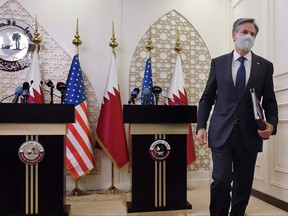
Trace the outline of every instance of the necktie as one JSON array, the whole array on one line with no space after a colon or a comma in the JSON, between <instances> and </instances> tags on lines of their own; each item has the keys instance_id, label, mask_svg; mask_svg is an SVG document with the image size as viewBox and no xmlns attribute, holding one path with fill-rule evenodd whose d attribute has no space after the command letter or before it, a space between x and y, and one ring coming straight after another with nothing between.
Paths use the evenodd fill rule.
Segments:
<instances>
[{"instance_id":1,"label":"necktie","mask_svg":"<svg viewBox=\"0 0 288 216\"><path fill-rule=\"evenodd\" d=\"M242 56L238 58L238 62L239 60L240 62L241 63L239 68L238 69L236 77L236 85L235 85L238 97L240 99L241 96L245 88L246 82L246 74L245 69L244 62L246 59L246 58Z\"/></svg>"}]
</instances>

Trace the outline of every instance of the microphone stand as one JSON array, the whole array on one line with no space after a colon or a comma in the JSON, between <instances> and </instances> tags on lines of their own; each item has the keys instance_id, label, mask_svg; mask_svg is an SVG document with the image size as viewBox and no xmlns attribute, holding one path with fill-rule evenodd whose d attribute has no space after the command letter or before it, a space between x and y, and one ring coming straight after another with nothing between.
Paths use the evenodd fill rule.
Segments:
<instances>
[{"instance_id":1,"label":"microphone stand","mask_svg":"<svg viewBox=\"0 0 288 216\"><path fill-rule=\"evenodd\" d=\"M64 95L61 95L61 104L65 103L64 102Z\"/></svg>"},{"instance_id":2,"label":"microphone stand","mask_svg":"<svg viewBox=\"0 0 288 216\"><path fill-rule=\"evenodd\" d=\"M159 98L159 94L157 92L155 95L155 101L156 99L155 103L157 103L154 105L158 105Z\"/></svg>"},{"instance_id":3,"label":"microphone stand","mask_svg":"<svg viewBox=\"0 0 288 216\"><path fill-rule=\"evenodd\" d=\"M50 104L53 104L53 90L54 86L52 85L50 88Z\"/></svg>"},{"instance_id":4,"label":"microphone stand","mask_svg":"<svg viewBox=\"0 0 288 216\"><path fill-rule=\"evenodd\" d=\"M65 96L66 96L64 92L61 92L61 104L64 104Z\"/></svg>"},{"instance_id":5,"label":"microphone stand","mask_svg":"<svg viewBox=\"0 0 288 216\"><path fill-rule=\"evenodd\" d=\"M144 97L144 105L147 105L148 101L148 97L147 93Z\"/></svg>"},{"instance_id":6,"label":"microphone stand","mask_svg":"<svg viewBox=\"0 0 288 216\"><path fill-rule=\"evenodd\" d=\"M135 99L133 97L132 101L133 106L135 103ZM129 103L130 105L131 103L132 102Z\"/></svg>"}]
</instances>

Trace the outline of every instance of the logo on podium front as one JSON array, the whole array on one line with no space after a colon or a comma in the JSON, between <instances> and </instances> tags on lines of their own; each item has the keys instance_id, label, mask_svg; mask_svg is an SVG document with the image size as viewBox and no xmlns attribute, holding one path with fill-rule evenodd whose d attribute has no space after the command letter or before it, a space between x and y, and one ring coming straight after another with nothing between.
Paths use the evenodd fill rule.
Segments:
<instances>
[{"instance_id":1,"label":"logo on podium front","mask_svg":"<svg viewBox=\"0 0 288 216\"><path fill-rule=\"evenodd\" d=\"M21 161L29 165L37 164L44 158L44 154L45 154L44 148L39 142L32 140L25 142L19 147L18 154Z\"/></svg>"},{"instance_id":2,"label":"logo on podium front","mask_svg":"<svg viewBox=\"0 0 288 216\"><path fill-rule=\"evenodd\" d=\"M154 160L158 161L162 161L166 159L167 159L170 154L171 150L171 148L168 142L164 140L155 140L151 145L149 150L150 154L150 155Z\"/></svg>"}]
</instances>

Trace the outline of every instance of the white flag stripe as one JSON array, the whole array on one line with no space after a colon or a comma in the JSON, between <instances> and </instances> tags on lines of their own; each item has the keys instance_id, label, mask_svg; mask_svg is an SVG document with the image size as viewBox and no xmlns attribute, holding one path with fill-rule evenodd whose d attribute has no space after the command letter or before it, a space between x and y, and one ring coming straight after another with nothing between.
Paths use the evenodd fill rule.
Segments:
<instances>
[{"instance_id":1,"label":"white flag stripe","mask_svg":"<svg viewBox=\"0 0 288 216\"><path fill-rule=\"evenodd\" d=\"M69 148L67 146L66 148L66 154L70 156L71 157L67 157L67 159L71 162L69 163L76 165L74 164L78 164L78 163L74 156L71 152ZM82 176L84 173L80 166L76 166L79 168L75 169L78 175L78 176ZM73 166L74 168L76 167L74 166Z\"/></svg>"},{"instance_id":2,"label":"white flag stripe","mask_svg":"<svg viewBox=\"0 0 288 216\"><path fill-rule=\"evenodd\" d=\"M30 97L28 97L28 103L45 103L44 93L41 84L42 81L41 77L40 66L38 60L38 53L39 52L35 51L34 52L32 55L31 63L29 67L29 72L28 70L27 75L25 81L29 83L30 85L30 89L29 94L30 92Z\"/></svg>"},{"instance_id":3,"label":"white flag stripe","mask_svg":"<svg viewBox=\"0 0 288 216\"><path fill-rule=\"evenodd\" d=\"M181 58L179 54L178 53L175 65L174 74L173 72L169 88L167 97L169 98L173 98L173 94L177 96L178 97L180 97L179 92L180 91L184 96L185 91L184 90L184 80L182 66Z\"/></svg>"},{"instance_id":4,"label":"white flag stripe","mask_svg":"<svg viewBox=\"0 0 288 216\"><path fill-rule=\"evenodd\" d=\"M80 136L83 140L85 143L84 143L90 151L91 152L92 152L91 149L90 145L91 146L90 140L86 133L85 133L83 129L80 125L80 124L77 123L77 125L75 122L74 126L77 131L78 132Z\"/></svg>"},{"instance_id":5,"label":"white flag stripe","mask_svg":"<svg viewBox=\"0 0 288 216\"><path fill-rule=\"evenodd\" d=\"M85 124L89 132L88 136L87 135L84 130L82 126L80 124L78 120L80 119L76 119L76 123L73 124L76 129L81 136L88 148L91 152L93 151L92 148L92 144L90 142L90 137L87 137L91 134L90 131L89 123L87 113L82 109L83 108L79 105L75 107L75 110L78 112L81 119ZM85 101L85 105L86 107L86 103Z\"/></svg>"},{"instance_id":6,"label":"white flag stripe","mask_svg":"<svg viewBox=\"0 0 288 216\"><path fill-rule=\"evenodd\" d=\"M113 54L111 57L111 62L109 70L109 72L105 88L104 97L109 100L110 100L108 93L108 92L114 95L114 96L116 95L114 90L113 88L117 89L119 91L118 87L118 83L117 76L115 76L115 72L116 66L115 56ZM104 100L103 101L104 103Z\"/></svg>"},{"instance_id":7,"label":"white flag stripe","mask_svg":"<svg viewBox=\"0 0 288 216\"><path fill-rule=\"evenodd\" d=\"M84 111L80 105L79 105L75 107L75 109L79 114L81 117L81 118L85 123L85 124L89 130L90 132L90 128L88 127L89 125L88 117L87 115L88 113ZM85 104L85 108L87 109L86 102Z\"/></svg>"},{"instance_id":8,"label":"white flag stripe","mask_svg":"<svg viewBox=\"0 0 288 216\"><path fill-rule=\"evenodd\" d=\"M29 72L27 74L26 81L29 83L31 83L32 80L32 83L30 87L30 89L34 89L41 95L40 87L41 77L39 62L38 53L37 51L34 51L34 53L32 57L32 61L29 68ZM31 96L34 97L35 97L34 92L32 91L30 91Z\"/></svg>"},{"instance_id":9,"label":"white flag stripe","mask_svg":"<svg viewBox=\"0 0 288 216\"><path fill-rule=\"evenodd\" d=\"M82 159L85 163L88 168L92 168L95 167L91 163L86 153L78 142L74 135L74 134L69 131L67 134L67 138L68 138L72 145L77 151L81 156ZM87 145L86 142L85 144Z\"/></svg>"}]
</instances>

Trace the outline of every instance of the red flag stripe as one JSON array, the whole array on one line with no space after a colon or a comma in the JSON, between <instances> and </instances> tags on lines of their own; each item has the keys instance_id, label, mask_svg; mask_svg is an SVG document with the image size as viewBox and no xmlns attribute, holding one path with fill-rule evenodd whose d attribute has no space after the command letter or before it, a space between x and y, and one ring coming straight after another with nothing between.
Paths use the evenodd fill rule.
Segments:
<instances>
[{"instance_id":1,"label":"red flag stripe","mask_svg":"<svg viewBox=\"0 0 288 216\"><path fill-rule=\"evenodd\" d=\"M69 130L67 134L67 138L71 141L71 144L74 143L73 146L76 149L74 149L70 152L74 152L78 155L80 151L82 156L81 161L85 160L86 165L90 168L89 164L94 165L93 155L91 151L87 145L88 141L88 138L84 136L82 132L81 134L81 129L78 124L74 123L75 124L68 124L68 128Z\"/></svg>"},{"instance_id":2,"label":"red flag stripe","mask_svg":"<svg viewBox=\"0 0 288 216\"><path fill-rule=\"evenodd\" d=\"M28 103L45 103L44 98L44 93L41 86L39 86L40 92L40 94L36 89L32 88L33 94L31 94L28 98ZM33 96L34 94L34 98Z\"/></svg>"},{"instance_id":3,"label":"red flag stripe","mask_svg":"<svg viewBox=\"0 0 288 216\"><path fill-rule=\"evenodd\" d=\"M79 135L76 130L72 123L68 125L69 130L66 137L66 146L72 154L68 157L69 159L74 158L78 163L81 168L84 172L88 170L89 170L84 160L86 161L88 159L86 154L84 155L83 153L84 151L80 143L79 144L79 140L81 140L81 138L79 138ZM73 162L72 164L74 164ZM78 138L80 139L77 139ZM83 143L83 140L82 141ZM78 144L75 144L76 143ZM85 159L86 157L86 160Z\"/></svg>"},{"instance_id":4,"label":"red flag stripe","mask_svg":"<svg viewBox=\"0 0 288 216\"><path fill-rule=\"evenodd\" d=\"M78 122L83 130L83 131L86 135L86 136L89 140L90 143L92 143L92 140L90 130L87 123L88 119L88 112L86 102L84 102L80 104L75 108L75 118Z\"/></svg>"},{"instance_id":5,"label":"red flag stripe","mask_svg":"<svg viewBox=\"0 0 288 216\"><path fill-rule=\"evenodd\" d=\"M67 158L69 157L66 157L66 166L68 169L68 170L72 176L73 178L78 179L80 177L77 171L73 165L72 166L72 162ZM66 151L68 154L72 154L67 147L66 146ZM74 162L76 160L72 158ZM81 173L84 174L83 170ZM74 164L76 164L75 162Z\"/></svg>"}]
</instances>

